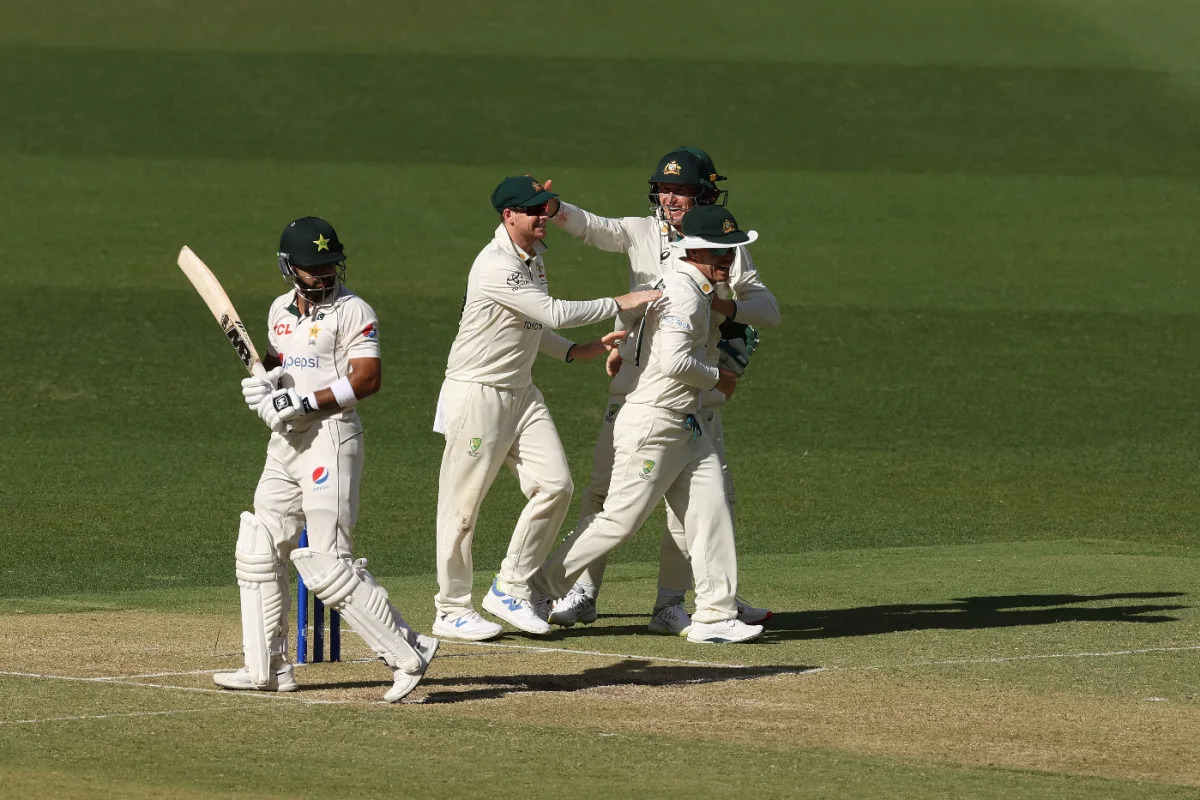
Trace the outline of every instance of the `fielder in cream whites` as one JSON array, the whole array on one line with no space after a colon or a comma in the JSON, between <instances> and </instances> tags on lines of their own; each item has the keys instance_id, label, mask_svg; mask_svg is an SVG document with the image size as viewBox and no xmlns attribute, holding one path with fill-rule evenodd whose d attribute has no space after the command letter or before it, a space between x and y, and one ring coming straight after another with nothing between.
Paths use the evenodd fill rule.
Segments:
<instances>
[{"instance_id":1,"label":"fielder in cream whites","mask_svg":"<svg viewBox=\"0 0 1200 800\"><path fill-rule=\"evenodd\" d=\"M707 153L695 147L679 147L662 156L649 179L651 216L612 218L600 217L564 201L552 220L570 234L599 249L627 254L630 285L654 285L673 269L678 253L670 245L679 239L682 219L691 208L720 203L725 193L716 184L723 180ZM776 327L780 321L779 303L762 280L748 250L738 245L727 281L718 283L712 297L712 310L723 320L721 349L708 354L741 375L758 338L753 328ZM611 480L614 454L613 437L615 419L645 362L638 359L635 337L629 337L609 357L607 367L612 379L594 451L593 472L581 499L575 530L583 530L602 506ZM659 593L648 625L653 632L686 635L690 621L682 601L691 582L683 525L667 507L667 529L660 548ZM565 626L596 620L596 603L607 560L600 559L583 572L568 594L556 602L549 621ZM731 515L736 511L736 495L725 452L721 408L726 396L710 391L703 400L714 417L708 424L722 468ZM769 619L771 611L753 605L738 596L739 620L755 624Z\"/></svg>"},{"instance_id":2,"label":"fielder in cream whites","mask_svg":"<svg viewBox=\"0 0 1200 800\"><path fill-rule=\"evenodd\" d=\"M712 415L703 399L711 390L732 397L738 377L731 371L714 366L720 327L711 305L716 285L727 280L739 246L755 241L757 233L741 231L725 207L708 205L695 207L682 218L682 239L675 243L675 268L661 279L663 297L649 308L637 337L643 368L615 419L612 479L602 508L585 528L576 530L532 577L534 590L556 598L564 596L582 572L638 531L662 498L682 523L696 592L696 609L687 632L688 642L713 644L748 641L761 635L763 627L739 621L736 596L737 570L732 518L726 500L722 464L712 440Z\"/></svg>"},{"instance_id":3,"label":"fielder in cream whites","mask_svg":"<svg viewBox=\"0 0 1200 800\"><path fill-rule=\"evenodd\" d=\"M241 603L245 668L214 675L214 683L228 689L290 692L298 688L288 650L288 610L291 596L285 566L289 558L308 585L329 608L336 609L391 671L392 682L383 699L395 703L417 687L437 649L439 640L416 633L391 604L387 593L366 568L366 559L353 560L352 543L363 465L363 428L354 405L380 388L381 368L377 318L372 308L344 285L345 255L334 228L323 219L308 216L288 224L281 238L277 263L292 288L273 302L268 316L267 375L242 380L244 401L272 429L265 464L254 498L254 513L242 512L235 556ZM309 547L298 548L300 533L307 524Z\"/></svg>"},{"instance_id":4,"label":"fielder in cream whites","mask_svg":"<svg viewBox=\"0 0 1200 800\"><path fill-rule=\"evenodd\" d=\"M549 294L543 257L548 202L557 196L528 175L504 179L492 194L492 204L501 222L470 268L458 332L451 349L433 426L446 439L440 474L437 519L438 592L435 598L437 617L432 630L438 636L475 640L498 636L502 627L481 617L472 605L472 541L480 507L502 464L513 470L528 501L516 523L505 559L482 604L486 611L528 633L545 635L551 628L534 606L549 602L531 594L527 578L544 559L564 519L573 489L568 464L553 421L530 372L539 352L559 361L587 360L612 349L624 334L615 332L585 344L575 344L554 331L611 319L620 311L640 309L661 294L655 290L585 301L559 301Z\"/></svg>"}]
</instances>

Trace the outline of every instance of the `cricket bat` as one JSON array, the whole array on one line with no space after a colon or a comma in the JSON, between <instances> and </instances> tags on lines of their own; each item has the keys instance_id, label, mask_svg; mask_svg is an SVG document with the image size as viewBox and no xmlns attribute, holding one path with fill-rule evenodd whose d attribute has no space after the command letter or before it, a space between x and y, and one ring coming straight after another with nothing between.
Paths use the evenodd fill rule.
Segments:
<instances>
[{"instance_id":1,"label":"cricket bat","mask_svg":"<svg viewBox=\"0 0 1200 800\"><path fill-rule=\"evenodd\" d=\"M203 261L188 246L182 246L177 262L218 322L242 363L251 374L257 376L265 376L265 369L240 317L217 278Z\"/></svg>"}]
</instances>

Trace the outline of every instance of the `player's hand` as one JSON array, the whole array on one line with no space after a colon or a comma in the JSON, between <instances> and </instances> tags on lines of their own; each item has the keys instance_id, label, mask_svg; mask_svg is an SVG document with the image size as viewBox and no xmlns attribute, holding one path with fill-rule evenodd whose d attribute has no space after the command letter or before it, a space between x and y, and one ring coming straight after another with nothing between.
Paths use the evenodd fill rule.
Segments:
<instances>
[{"instance_id":1,"label":"player's hand","mask_svg":"<svg viewBox=\"0 0 1200 800\"><path fill-rule=\"evenodd\" d=\"M604 335L599 339L582 344L576 344L571 351L572 360L577 360L581 361L588 360L604 352L614 352L622 339L627 335L627 331L615 331Z\"/></svg>"},{"instance_id":2,"label":"player's hand","mask_svg":"<svg viewBox=\"0 0 1200 800\"><path fill-rule=\"evenodd\" d=\"M618 373L623 362L620 352L617 348L613 348L609 353L606 360L606 372L609 377L615 377Z\"/></svg>"},{"instance_id":3,"label":"player's hand","mask_svg":"<svg viewBox=\"0 0 1200 800\"><path fill-rule=\"evenodd\" d=\"M731 399L735 391L738 377L735 373L719 367L719 380L714 388L721 392L725 395L727 399Z\"/></svg>"},{"instance_id":4,"label":"player's hand","mask_svg":"<svg viewBox=\"0 0 1200 800\"><path fill-rule=\"evenodd\" d=\"M619 310L623 312L641 309L663 296L660 290L652 289L636 291L620 296L614 298L617 303Z\"/></svg>"},{"instance_id":5,"label":"player's hand","mask_svg":"<svg viewBox=\"0 0 1200 800\"><path fill-rule=\"evenodd\" d=\"M276 390L267 396L258 407L258 413L267 425L275 432L281 432L287 429L290 421L316 410L311 405L308 398L300 396L293 388L285 388Z\"/></svg>"},{"instance_id":6,"label":"player's hand","mask_svg":"<svg viewBox=\"0 0 1200 800\"><path fill-rule=\"evenodd\" d=\"M279 366L269 371L263 376L252 375L241 381L242 392L246 403L250 409L255 410L264 398L274 391L283 372L283 367Z\"/></svg>"}]
</instances>

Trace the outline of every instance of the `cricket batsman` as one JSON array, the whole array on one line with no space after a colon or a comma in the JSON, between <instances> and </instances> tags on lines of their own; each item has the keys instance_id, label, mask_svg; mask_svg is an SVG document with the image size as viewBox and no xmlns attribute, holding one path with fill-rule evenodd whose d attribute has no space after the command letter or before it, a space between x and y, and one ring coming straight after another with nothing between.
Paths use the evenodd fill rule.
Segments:
<instances>
[{"instance_id":1,"label":"cricket batsman","mask_svg":"<svg viewBox=\"0 0 1200 800\"><path fill-rule=\"evenodd\" d=\"M681 239L672 243L673 269L661 278L662 298L649 308L637 334L635 350L643 367L617 415L614 423L612 478L601 510L581 529L577 529L531 578L534 590L552 597L563 597L582 572L639 530L662 499L682 525L696 593L696 607L686 634L689 642L715 644L749 641L761 635L763 626L740 621L736 598L737 570L732 517L726 495L723 465L712 436L715 413L705 405L712 391L731 397L738 381L734 372L716 366L720 315L712 306L716 286L727 281L740 246L753 242L758 234L741 230L725 206L704 205L693 208L682 218Z\"/></svg>"},{"instance_id":2,"label":"cricket batsman","mask_svg":"<svg viewBox=\"0 0 1200 800\"><path fill-rule=\"evenodd\" d=\"M628 255L630 285L653 285L676 269L677 253L671 246L682 238L682 219L690 209L719 203L724 193L715 182L723 180L708 154L696 147L680 147L663 155L649 179L650 216L614 218L600 217L563 201L552 219L568 233L599 249ZM780 324L779 304L772 292L762 283L753 260L745 246L733 245L734 258L724 279L716 283L710 306L722 325L722 339L717 357L722 365L741 376L758 341L756 329ZM628 337L608 359L607 370L612 377L606 409L595 446L593 472L581 502L575 530L583 530L603 505L612 474L614 422L630 390L636 383L645 360L637 358L635 337ZM650 631L686 636L691 622L682 602L691 583L692 571L688 563L683 523L667 506L667 529L660 548L659 592L649 623ZM550 622L567 626L596 620L596 602L607 560L601 559L584 571L569 593L555 604ZM721 392L707 392L704 400L712 441L722 467L726 497L733 516L736 497L725 450L721 408L727 398ZM767 621L772 612L756 607L737 596L738 618L750 624Z\"/></svg>"},{"instance_id":3,"label":"cricket batsman","mask_svg":"<svg viewBox=\"0 0 1200 800\"><path fill-rule=\"evenodd\" d=\"M549 202L557 196L530 176L514 176L501 181L490 198L500 224L470 267L459 326L451 350L435 416L434 430L446 436L440 474L437 516L438 593L433 631L437 636L471 640L489 639L501 634L501 625L483 618L472 606L472 543L482 502L502 465L513 471L528 501L515 524L506 556L482 604L485 611L529 634L542 635L551 630L531 593L527 579L546 557L568 510L573 484L563 448L542 394L532 381L532 366L539 353L567 362L589 359L611 350L624 334L618 331L587 343L575 344L555 331L614 318L620 311L636 311L661 295L652 289L587 301L561 301L550 296L543 257Z\"/></svg>"},{"instance_id":4,"label":"cricket batsman","mask_svg":"<svg viewBox=\"0 0 1200 800\"><path fill-rule=\"evenodd\" d=\"M366 559L352 559L352 535L357 516L364 455L362 423L355 409L358 402L381 388L381 368L377 316L370 306L344 285L345 255L335 229L324 219L306 216L289 224L281 234L278 267L292 287L271 304L268 319L267 375L242 380L244 400L271 430L264 469L255 493L253 513L243 511L235 553L241 608L245 666L237 671L214 674L214 683L228 689L286 692L298 689L288 651L289 586L285 566L289 558L316 596L341 615L391 671L393 682L383 699L396 703L417 686L438 648L438 640L414 632L390 602L386 591L366 569ZM309 547L298 548L300 533L307 526Z\"/></svg>"}]
</instances>

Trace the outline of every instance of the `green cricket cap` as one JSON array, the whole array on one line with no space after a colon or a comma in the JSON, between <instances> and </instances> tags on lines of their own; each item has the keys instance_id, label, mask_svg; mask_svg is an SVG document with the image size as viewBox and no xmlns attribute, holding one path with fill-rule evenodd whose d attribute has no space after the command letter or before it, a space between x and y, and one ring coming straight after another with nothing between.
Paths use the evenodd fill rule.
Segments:
<instances>
[{"instance_id":1,"label":"green cricket cap","mask_svg":"<svg viewBox=\"0 0 1200 800\"><path fill-rule=\"evenodd\" d=\"M497 212L501 212L506 208L515 208L537 206L559 195L545 189L543 185L529 176L515 176L506 178L498 185L492 194L491 199L492 204Z\"/></svg>"},{"instance_id":2,"label":"green cricket cap","mask_svg":"<svg viewBox=\"0 0 1200 800\"><path fill-rule=\"evenodd\" d=\"M726 206L702 205L688 210L683 217L681 225L682 239L671 243L675 246L685 249L715 249L748 244L759 238L756 231L742 231L733 215Z\"/></svg>"}]
</instances>

